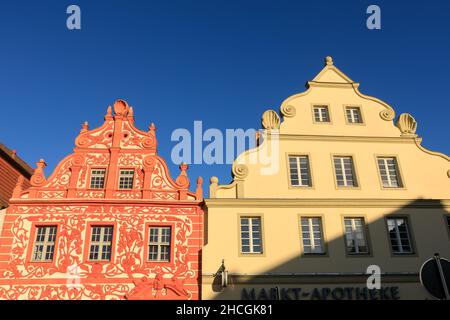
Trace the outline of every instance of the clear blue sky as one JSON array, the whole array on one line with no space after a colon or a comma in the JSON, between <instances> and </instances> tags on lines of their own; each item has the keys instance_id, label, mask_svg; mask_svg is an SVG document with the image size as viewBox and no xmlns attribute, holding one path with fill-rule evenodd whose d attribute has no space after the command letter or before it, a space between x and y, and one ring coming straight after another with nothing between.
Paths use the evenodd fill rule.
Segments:
<instances>
[{"instance_id":1,"label":"clear blue sky","mask_svg":"<svg viewBox=\"0 0 450 320\"><path fill-rule=\"evenodd\" d=\"M145 130L150 122L156 123L160 154L170 161L170 152L175 143L170 141L171 132L177 128L193 129L193 120L202 120L204 128L259 128L261 113L269 108L277 109L286 97L304 90L304 83L321 70L325 55L333 55L336 65L354 80L360 82L362 92L380 98L393 106L397 113L410 112L418 122L418 132L427 148L450 154L449 132L450 102L450 0L408 1L231 1L206 0L186 1L163 0L159 1L80 1L43 1L2 1L0 8L0 91L3 119L0 129L0 141L18 152L21 157L32 165L40 158L44 158L49 166L46 171L47 177L59 161L72 151L75 137L86 119L93 128L100 125L108 105L118 98L125 98L135 109L137 126ZM209 186L209 176L216 175L223 184L230 179L230 165L192 165L188 172L192 181L201 174ZM71 4L79 4L82 14L82 30L70 32L66 27L66 7ZM380 5L382 12L382 30L366 29L366 8L371 4ZM179 173L176 165L169 164L173 177Z\"/></svg>"}]
</instances>

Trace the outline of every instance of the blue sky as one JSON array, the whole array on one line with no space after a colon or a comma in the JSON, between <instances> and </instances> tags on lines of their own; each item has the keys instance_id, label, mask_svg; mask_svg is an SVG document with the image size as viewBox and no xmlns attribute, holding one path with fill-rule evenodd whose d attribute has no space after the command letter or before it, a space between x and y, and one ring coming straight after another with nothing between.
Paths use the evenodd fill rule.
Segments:
<instances>
[{"instance_id":1,"label":"blue sky","mask_svg":"<svg viewBox=\"0 0 450 320\"><path fill-rule=\"evenodd\" d=\"M2 103L3 119L0 129L0 141L17 152L21 157L32 165L41 157L50 165L45 171L48 176L60 160L72 151L74 140L85 120L89 121L91 128L101 125L107 106L119 98L125 99L134 107L137 126L145 130L150 122L156 123L160 154L170 161L170 152L176 143L170 141L171 132L179 127L193 130L193 120L203 120L203 128L260 128L260 115L268 108L279 109L281 102L290 95L303 91L305 82L312 79L323 66L323 57L332 55L336 65L354 80L361 83L360 89L363 93L380 98L393 106L397 113L410 112L418 122L418 132L427 148L450 154L449 132L450 44L450 0L411 1L234 1L230 0L162 1L113 0L101 1L44 1L16 1L0 5L0 95ZM222 183L230 181L230 165L192 165L188 171L192 182L200 174L208 186L210 176L217 175ZM382 15L382 30L366 29L366 8L371 4L380 5ZM66 7L75 3L81 7L81 30L71 31L66 28ZM173 177L178 175L178 167L168 161Z\"/></svg>"}]
</instances>

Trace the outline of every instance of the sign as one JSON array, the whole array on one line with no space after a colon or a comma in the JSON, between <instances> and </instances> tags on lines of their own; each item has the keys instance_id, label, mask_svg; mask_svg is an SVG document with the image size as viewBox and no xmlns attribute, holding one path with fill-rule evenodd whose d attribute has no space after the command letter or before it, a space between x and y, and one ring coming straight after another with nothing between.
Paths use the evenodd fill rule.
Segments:
<instances>
[{"instance_id":1,"label":"sign","mask_svg":"<svg viewBox=\"0 0 450 320\"><path fill-rule=\"evenodd\" d=\"M421 268L420 273L420 282L430 294L434 297L438 299L445 300L450 300L449 290L450 286L450 261L439 257L439 254L435 254L435 256L424 263Z\"/></svg>"},{"instance_id":2,"label":"sign","mask_svg":"<svg viewBox=\"0 0 450 320\"><path fill-rule=\"evenodd\" d=\"M242 288L241 297L244 300L398 300L400 299L398 287L393 286L391 287L382 287L379 289L369 289L366 287L341 287L331 288L327 287L319 288L314 288L311 290L306 290L303 288L281 288L277 287L269 288Z\"/></svg>"}]
</instances>

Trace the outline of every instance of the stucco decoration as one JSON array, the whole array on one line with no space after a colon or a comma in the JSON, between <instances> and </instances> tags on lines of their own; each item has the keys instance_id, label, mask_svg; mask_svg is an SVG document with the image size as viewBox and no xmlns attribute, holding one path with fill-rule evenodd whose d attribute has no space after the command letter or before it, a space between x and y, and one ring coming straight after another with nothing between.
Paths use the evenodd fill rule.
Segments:
<instances>
[{"instance_id":1,"label":"stucco decoration","mask_svg":"<svg viewBox=\"0 0 450 320\"><path fill-rule=\"evenodd\" d=\"M384 120L388 121L393 120L395 116L395 112L394 111L390 109L387 109L380 112L380 117Z\"/></svg>"},{"instance_id":2,"label":"stucco decoration","mask_svg":"<svg viewBox=\"0 0 450 320\"><path fill-rule=\"evenodd\" d=\"M287 118L291 118L295 116L296 114L296 110L294 106L290 105L282 105L280 110L282 115Z\"/></svg>"},{"instance_id":3,"label":"stucco decoration","mask_svg":"<svg viewBox=\"0 0 450 320\"><path fill-rule=\"evenodd\" d=\"M236 164L238 165L234 165L232 169L233 176L235 179L239 179L242 180L246 178L248 174L248 168L246 165L242 164Z\"/></svg>"},{"instance_id":4,"label":"stucco decoration","mask_svg":"<svg viewBox=\"0 0 450 320\"><path fill-rule=\"evenodd\" d=\"M268 110L263 113L261 122L264 129L270 130L279 129L281 123L279 115L273 110Z\"/></svg>"},{"instance_id":5,"label":"stucco decoration","mask_svg":"<svg viewBox=\"0 0 450 320\"><path fill-rule=\"evenodd\" d=\"M450 168L447 172L447 175L450 179Z\"/></svg>"},{"instance_id":6,"label":"stucco decoration","mask_svg":"<svg viewBox=\"0 0 450 320\"><path fill-rule=\"evenodd\" d=\"M399 116L399 117L396 123L396 125L400 130L402 134L410 135L414 135L416 133L417 127L417 123L415 119L409 114L408 113L404 113Z\"/></svg>"}]
</instances>

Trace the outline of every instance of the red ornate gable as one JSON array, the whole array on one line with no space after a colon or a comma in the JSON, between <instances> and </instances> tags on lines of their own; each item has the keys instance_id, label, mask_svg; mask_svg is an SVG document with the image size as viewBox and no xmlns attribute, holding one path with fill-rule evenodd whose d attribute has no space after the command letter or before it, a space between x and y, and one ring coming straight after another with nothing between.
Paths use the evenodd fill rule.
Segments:
<instances>
[{"instance_id":1,"label":"red ornate gable","mask_svg":"<svg viewBox=\"0 0 450 320\"><path fill-rule=\"evenodd\" d=\"M11 203L6 212L0 236L0 299L200 299L201 251L203 241L202 179L198 177L196 193L189 192L189 181L186 164L180 164L180 173L176 179L171 178L165 161L157 155L157 140L153 123L145 133L134 126L133 111L124 100L117 100L113 108L109 107L103 125L93 130L85 122L75 142L74 152L61 161L47 179L44 173L45 161L40 159L30 181L31 187L23 191L23 178L18 180ZM104 235L93 240L94 230L108 230L109 237ZM44 238L48 240L45 245L39 244ZM121 171L127 171L120 180Z\"/></svg>"},{"instance_id":2,"label":"red ornate gable","mask_svg":"<svg viewBox=\"0 0 450 320\"><path fill-rule=\"evenodd\" d=\"M91 131L87 122L84 123L75 143L74 153L62 160L49 177L45 178L44 171L46 164L44 160L39 161L31 179L31 188L22 192L20 182L16 187L13 198L44 199L132 199L175 200L191 200L202 201L202 179L198 177L196 193L192 193L188 191L190 183L186 172L188 167L185 163L180 166L180 173L175 181L171 178L165 161L157 155L157 141L153 122L147 132L137 129L134 125L133 109L123 100L117 100L114 104L114 114L110 105L105 116L103 125ZM125 190L119 189L119 172L122 168L134 171L133 188ZM90 176L93 169L105 169L105 183L104 188L94 189L90 187Z\"/></svg>"}]
</instances>

